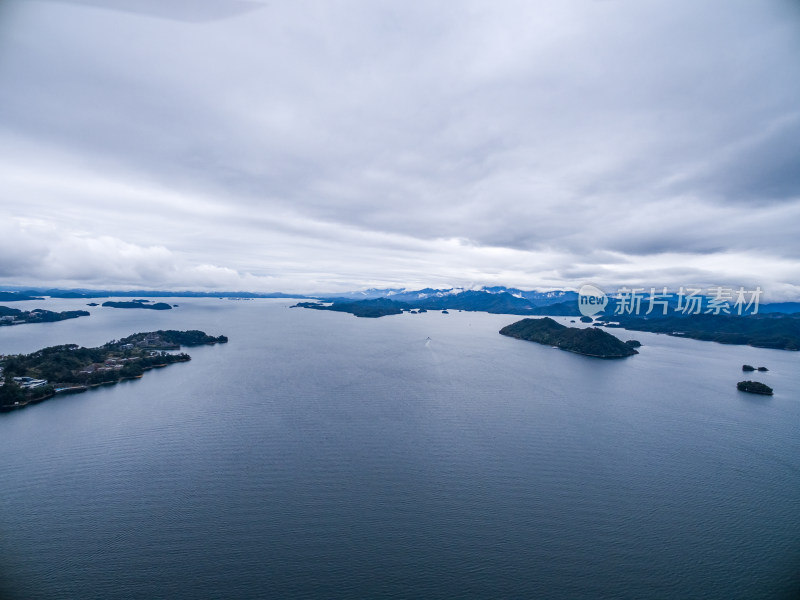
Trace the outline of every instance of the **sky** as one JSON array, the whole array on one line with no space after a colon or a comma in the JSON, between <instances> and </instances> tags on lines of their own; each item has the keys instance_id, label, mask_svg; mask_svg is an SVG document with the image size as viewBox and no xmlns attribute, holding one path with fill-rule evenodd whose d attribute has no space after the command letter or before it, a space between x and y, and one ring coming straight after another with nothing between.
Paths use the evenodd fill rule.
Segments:
<instances>
[{"instance_id":1,"label":"sky","mask_svg":"<svg viewBox=\"0 0 800 600\"><path fill-rule=\"evenodd\" d=\"M513 286L528 289L576 289L588 281L608 290L623 286L760 286L768 300L800 300L800 3L795 0L520 0L400 0L0 0L0 286L47 286L116 289L233 290L311 293L381 287Z\"/></svg>"}]
</instances>

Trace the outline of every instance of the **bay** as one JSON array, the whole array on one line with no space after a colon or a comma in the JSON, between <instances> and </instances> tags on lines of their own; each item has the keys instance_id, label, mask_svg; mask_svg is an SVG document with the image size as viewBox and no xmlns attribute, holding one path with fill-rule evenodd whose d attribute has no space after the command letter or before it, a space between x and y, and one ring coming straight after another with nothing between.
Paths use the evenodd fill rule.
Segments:
<instances>
[{"instance_id":1,"label":"bay","mask_svg":"<svg viewBox=\"0 0 800 600\"><path fill-rule=\"evenodd\" d=\"M797 589L800 560L800 386L798 354L615 330L615 336L643 341L639 355L618 362L593 359L498 335L515 316L455 312L359 319L346 314L290 308L290 300L171 299L174 311L91 308L92 316L63 322L0 328L0 353L28 352L61 342L93 346L137 332L159 329L197 329L231 338L229 344L189 349L193 361L148 372L143 379L63 397L0 416L2 492L0 496L0 565L7 595L22 598L725 598L781 598ZM758 377L777 391L771 398L737 392L743 362L771 369ZM15 303L16 308L84 309L85 299Z\"/></svg>"}]
</instances>

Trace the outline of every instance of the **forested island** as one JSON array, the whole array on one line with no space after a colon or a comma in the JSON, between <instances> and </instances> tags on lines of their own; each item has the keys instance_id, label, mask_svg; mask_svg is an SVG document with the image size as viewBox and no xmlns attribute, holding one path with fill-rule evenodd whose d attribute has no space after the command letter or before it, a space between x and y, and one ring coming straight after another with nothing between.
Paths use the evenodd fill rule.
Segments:
<instances>
[{"instance_id":1,"label":"forested island","mask_svg":"<svg viewBox=\"0 0 800 600\"><path fill-rule=\"evenodd\" d=\"M762 366L756 368L751 365L745 363L742 367L742 371L749 372L757 371L762 372L766 372L770 370L766 367Z\"/></svg>"},{"instance_id":2,"label":"forested island","mask_svg":"<svg viewBox=\"0 0 800 600\"><path fill-rule=\"evenodd\" d=\"M184 347L228 342L227 336L214 337L197 330L182 331L170 330L138 333L119 340L113 340L97 348L86 348L71 344L48 347L30 354L0 357L0 411L8 411L47 399L60 392L84 391L90 387L106 384L114 384L126 379L140 378L146 370L179 362L186 362L192 358L187 354L166 352Z\"/></svg>"},{"instance_id":3,"label":"forested island","mask_svg":"<svg viewBox=\"0 0 800 600\"><path fill-rule=\"evenodd\" d=\"M361 318L376 318L391 315L401 314L405 311L410 311L412 307L408 304L383 298L360 301L355 301L335 302L332 304L323 304L315 302L301 302L292 306L292 308L305 308L349 313Z\"/></svg>"},{"instance_id":4,"label":"forested island","mask_svg":"<svg viewBox=\"0 0 800 600\"><path fill-rule=\"evenodd\" d=\"M791 315L775 313L741 316L704 314L647 318L639 316L603 316L598 318L606 322L606 327L621 327L626 329L651 332L708 341L714 341L725 344L748 345L756 347L800 351L800 314Z\"/></svg>"},{"instance_id":5,"label":"forested island","mask_svg":"<svg viewBox=\"0 0 800 600\"><path fill-rule=\"evenodd\" d=\"M765 395L773 395L773 389L765 384L754 381L744 381L737 383L737 389L740 391L756 394Z\"/></svg>"},{"instance_id":6,"label":"forested island","mask_svg":"<svg viewBox=\"0 0 800 600\"><path fill-rule=\"evenodd\" d=\"M600 358L621 358L638 354L633 343L627 343L600 329L594 328L575 328L562 325L548 317L537 319L523 319L501 329L500 333L507 336L557 347L572 352L588 356Z\"/></svg>"},{"instance_id":7,"label":"forested island","mask_svg":"<svg viewBox=\"0 0 800 600\"><path fill-rule=\"evenodd\" d=\"M82 310L55 312L43 309L34 309L30 311L25 311L5 306L0 306L0 326L7 326L31 323L53 322L85 316L90 316L90 312Z\"/></svg>"},{"instance_id":8,"label":"forested island","mask_svg":"<svg viewBox=\"0 0 800 600\"><path fill-rule=\"evenodd\" d=\"M171 305L163 302L153 303L149 300L142 300L124 301L105 301L101 306L106 307L128 309L141 309L164 310L168 310L173 309Z\"/></svg>"},{"instance_id":9,"label":"forested island","mask_svg":"<svg viewBox=\"0 0 800 600\"><path fill-rule=\"evenodd\" d=\"M148 349L174 349L183 346L189 346L210 345L229 342L227 336L221 335L216 337L208 335L204 332L199 330L160 330L153 332L137 333L117 341L109 342L112 344L116 343L124 345L131 345Z\"/></svg>"}]
</instances>

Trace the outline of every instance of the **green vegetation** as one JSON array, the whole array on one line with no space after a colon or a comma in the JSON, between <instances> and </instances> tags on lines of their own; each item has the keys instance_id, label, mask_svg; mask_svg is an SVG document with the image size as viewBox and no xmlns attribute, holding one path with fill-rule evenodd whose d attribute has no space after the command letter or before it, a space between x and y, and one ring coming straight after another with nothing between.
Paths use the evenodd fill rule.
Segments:
<instances>
[{"instance_id":1,"label":"green vegetation","mask_svg":"<svg viewBox=\"0 0 800 600\"><path fill-rule=\"evenodd\" d=\"M756 347L790 350L800 350L800 315L789 315L774 313L743 316L717 315L707 314L653 318L630 316L603 316L602 320L609 321L607 327L622 327L626 329L659 333L701 340L714 341L725 344L750 345Z\"/></svg>"},{"instance_id":2,"label":"green vegetation","mask_svg":"<svg viewBox=\"0 0 800 600\"><path fill-rule=\"evenodd\" d=\"M629 356L639 353L630 345L625 343L614 336L600 329L594 328L575 328L567 327L558 323L549 317L538 319L524 319L507 326L500 330L501 334L520 339L558 347L564 350L598 358L620 358Z\"/></svg>"},{"instance_id":3,"label":"green vegetation","mask_svg":"<svg viewBox=\"0 0 800 600\"><path fill-rule=\"evenodd\" d=\"M9 301L19 301L40 300L45 299L37 295L26 292L20 292L0 291L0 301L8 302Z\"/></svg>"},{"instance_id":4,"label":"green vegetation","mask_svg":"<svg viewBox=\"0 0 800 600\"><path fill-rule=\"evenodd\" d=\"M743 381L737 383L737 389L741 391L755 394L768 395L773 395L773 389L770 387L760 382L752 381Z\"/></svg>"},{"instance_id":5,"label":"green vegetation","mask_svg":"<svg viewBox=\"0 0 800 600\"><path fill-rule=\"evenodd\" d=\"M0 326L7 326L21 324L34 323L53 322L85 316L90 316L90 312L81 310L73 311L55 312L42 309L34 309L30 311L24 311L17 309L4 306L0 306Z\"/></svg>"},{"instance_id":6,"label":"green vegetation","mask_svg":"<svg viewBox=\"0 0 800 600\"><path fill-rule=\"evenodd\" d=\"M335 302L330 305L326 305L313 302L301 302L292 306L292 308L296 307L341 312L346 312L362 318L376 318L389 315L395 315L411 309L410 305L402 302L398 302L382 298L376 299L359 301Z\"/></svg>"},{"instance_id":7,"label":"green vegetation","mask_svg":"<svg viewBox=\"0 0 800 600\"><path fill-rule=\"evenodd\" d=\"M194 346L221 343L226 343L229 339L223 335L215 337L208 335L204 332L199 330L189 330L185 331L171 330L160 330L153 332L149 332L137 333L112 343L117 343L123 345L131 344L150 349L170 349L182 346Z\"/></svg>"},{"instance_id":8,"label":"green vegetation","mask_svg":"<svg viewBox=\"0 0 800 600\"><path fill-rule=\"evenodd\" d=\"M23 405L33 402L37 402L53 396L55 392L52 385L47 385L31 390L24 389L14 381L11 376L7 376L0 384L0 410L6 407L11 407Z\"/></svg>"},{"instance_id":9,"label":"green vegetation","mask_svg":"<svg viewBox=\"0 0 800 600\"><path fill-rule=\"evenodd\" d=\"M31 354L11 356L4 360L4 371L7 377L31 377L61 384L72 384L91 385L117 381L121 379L141 376L144 371L158 365L163 365L190 360L187 354L172 354L137 348L123 350L120 344L107 345L97 348L84 348L71 344L45 348Z\"/></svg>"},{"instance_id":10,"label":"green vegetation","mask_svg":"<svg viewBox=\"0 0 800 600\"><path fill-rule=\"evenodd\" d=\"M449 315L449 310L477 311L500 314L536 315L540 314L567 315L578 315L577 304L573 302L563 306L559 304L543 307L535 307L530 301L507 292L491 293L484 291L469 290L455 294L434 295L410 298L405 294L400 295L401 301L383 297L361 300L354 300L347 298L327 298L331 305L325 305L312 302L299 302L295 307L351 313L360 317L375 318L388 315L400 314L405 311L416 309L418 313L437 310Z\"/></svg>"},{"instance_id":11,"label":"green vegetation","mask_svg":"<svg viewBox=\"0 0 800 600\"><path fill-rule=\"evenodd\" d=\"M132 301L107 301L101 304L104 307L121 308L128 309L138 309L167 310L173 309L171 305L163 302L153 303L148 300L134 300Z\"/></svg>"},{"instance_id":12,"label":"green vegetation","mask_svg":"<svg viewBox=\"0 0 800 600\"><path fill-rule=\"evenodd\" d=\"M168 353L165 349L176 349L183 345L192 346L227 342L227 336L214 337L197 330L184 331L164 330L155 332L138 333L120 340L113 340L100 347L86 348L71 344L48 347L27 355L13 355L4 357L0 366L3 370L3 384L0 388L0 409L8 410L50 397L61 389L72 390L98 385L118 382L124 379L141 377L146 370L179 362L190 361L190 355L183 353ZM32 378L49 384L27 389L13 378Z\"/></svg>"}]
</instances>

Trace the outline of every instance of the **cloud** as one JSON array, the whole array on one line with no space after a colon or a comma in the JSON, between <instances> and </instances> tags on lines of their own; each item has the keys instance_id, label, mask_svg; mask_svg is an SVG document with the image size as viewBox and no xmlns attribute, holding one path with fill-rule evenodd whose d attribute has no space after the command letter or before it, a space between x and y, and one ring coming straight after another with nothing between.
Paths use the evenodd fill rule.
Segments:
<instances>
[{"instance_id":1,"label":"cloud","mask_svg":"<svg viewBox=\"0 0 800 600\"><path fill-rule=\"evenodd\" d=\"M0 275L9 278L82 281L96 283L107 281L131 280L144 281L154 277L162 279L164 273L175 269L174 259L166 248L156 246L141 247L110 236L90 237L60 230L45 222L13 219L3 221L0 225L0 237L3 241L0 256Z\"/></svg>"},{"instance_id":2,"label":"cloud","mask_svg":"<svg viewBox=\"0 0 800 600\"><path fill-rule=\"evenodd\" d=\"M174 0L168 3L158 1L138 0L38 0L44 1L90 7L158 18L194 23L208 22L226 18L255 10L263 6L256 2L250 2L243 0L192 0L188 1Z\"/></svg>"},{"instance_id":3,"label":"cloud","mask_svg":"<svg viewBox=\"0 0 800 600\"><path fill-rule=\"evenodd\" d=\"M783 201L796 201L800 196L800 112L783 116L756 133L727 149L713 160L701 164L701 168L676 187L687 189L705 189L719 198L729 201L760 205Z\"/></svg>"},{"instance_id":4,"label":"cloud","mask_svg":"<svg viewBox=\"0 0 800 600\"><path fill-rule=\"evenodd\" d=\"M798 15L789 2L588 2L466 2L459 4L305 0L261 5L261 9L199 24L91 8L91 2L11 2L0 15L0 209L19 222L40 222L62 233L2 268L8 282L57 248L76 281L87 281L92 270L120 284L153 287L175 281L206 287L240 285L305 290L383 285L494 283L558 287L575 285L578 278L613 281L648 278L656 285L689 285L681 277L753 280L764 276L776 288L797 282L799 249L794 230L800 208L800 119L796 108L800 79L795 77ZM114 256L119 268L94 263L94 251ZM55 276L41 266L38 277Z\"/></svg>"}]
</instances>

